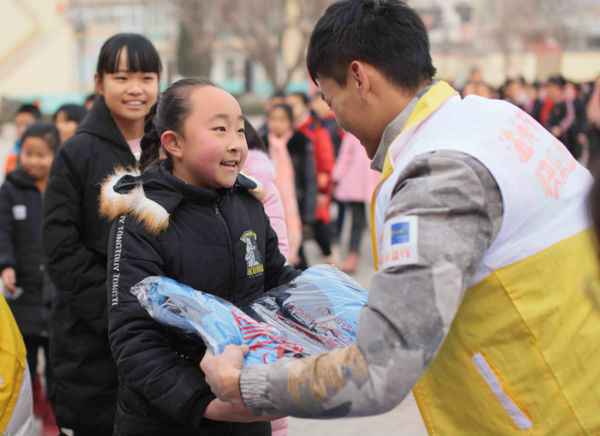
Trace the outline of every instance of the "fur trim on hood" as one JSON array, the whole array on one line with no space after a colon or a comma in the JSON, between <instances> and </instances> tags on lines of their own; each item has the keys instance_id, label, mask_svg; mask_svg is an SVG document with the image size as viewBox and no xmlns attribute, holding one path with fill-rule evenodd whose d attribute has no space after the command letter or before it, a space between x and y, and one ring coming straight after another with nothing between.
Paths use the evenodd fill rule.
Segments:
<instances>
[{"instance_id":1,"label":"fur trim on hood","mask_svg":"<svg viewBox=\"0 0 600 436\"><path fill-rule=\"evenodd\" d=\"M113 174L107 177L102 184L100 198L100 214L111 221L122 215L128 214L132 215L141 222L149 233L156 235L168 228L170 215L160 204L146 197L141 181L137 180L141 175L139 170L131 169L117 168ZM132 187L125 187L121 190L123 193L117 192L117 185L122 185L129 182L130 178Z\"/></svg>"}]
</instances>

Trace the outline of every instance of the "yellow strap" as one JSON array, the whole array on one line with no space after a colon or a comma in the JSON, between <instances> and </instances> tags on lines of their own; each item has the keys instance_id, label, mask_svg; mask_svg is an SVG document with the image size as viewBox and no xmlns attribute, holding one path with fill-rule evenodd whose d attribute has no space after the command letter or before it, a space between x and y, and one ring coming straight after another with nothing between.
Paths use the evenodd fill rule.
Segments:
<instances>
[{"instance_id":1,"label":"yellow strap","mask_svg":"<svg viewBox=\"0 0 600 436\"><path fill-rule=\"evenodd\" d=\"M439 108L440 106L457 93L449 84L443 81L438 81L420 98L402 130L398 136L411 129L419 125ZM391 175L394 169L388 150L384 162L381 180L372 194L370 209L371 239L372 251L375 270L378 270L378 259L377 232L375 218L377 195L382 185Z\"/></svg>"}]
</instances>

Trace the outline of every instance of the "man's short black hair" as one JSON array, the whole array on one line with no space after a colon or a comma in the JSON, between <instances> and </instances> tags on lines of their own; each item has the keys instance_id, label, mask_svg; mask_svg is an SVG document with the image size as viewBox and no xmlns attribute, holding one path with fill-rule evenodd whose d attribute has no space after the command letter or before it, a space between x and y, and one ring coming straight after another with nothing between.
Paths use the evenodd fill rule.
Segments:
<instances>
[{"instance_id":1,"label":"man's short black hair","mask_svg":"<svg viewBox=\"0 0 600 436\"><path fill-rule=\"evenodd\" d=\"M379 70L393 83L402 88L415 89L424 81L432 79L436 72L431 59L429 39L424 23L415 11L400 0L342 0L331 5L319 20L311 36L307 57L308 71L315 84L320 76L334 79L342 87L346 82L347 66L356 59L370 64Z\"/></svg>"},{"instance_id":2,"label":"man's short black hair","mask_svg":"<svg viewBox=\"0 0 600 436\"><path fill-rule=\"evenodd\" d=\"M24 104L20 105L16 112L16 114L27 113L32 115L36 120L40 120L42 116L40 109L36 105L32 104Z\"/></svg>"},{"instance_id":3,"label":"man's short black hair","mask_svg":"<svg viewBox=\"0 0 600 436\"><path fill-rule=\"evenodd\" d=\"M290 96L294 96L299 98L303 103L306 106L308 106L310 102L310 99L306 93L301 91L291 92Z\"/></svg>"}]
</instances>

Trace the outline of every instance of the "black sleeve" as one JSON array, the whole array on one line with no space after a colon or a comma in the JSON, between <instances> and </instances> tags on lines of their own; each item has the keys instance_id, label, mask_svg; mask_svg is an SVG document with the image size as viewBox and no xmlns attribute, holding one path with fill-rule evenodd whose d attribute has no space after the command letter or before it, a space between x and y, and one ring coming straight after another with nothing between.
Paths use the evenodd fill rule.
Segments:
<instances>
[{"instance_id":1,"label":"black sleeve","mask_svg":"<svg viewBox=\"0 0 600 436\"><path fill-rule=\"evenodd\" d=\"M10 196L9 188L6 182L5 182L0 189L0 273L7 268L16 266L12 237L13 225L13 211L12 213L13 201L11 194Z\"/></svg>"},{"instance_id":2,"label":"black sleeve","mask_svg":"<svg viewBox=\"0 0 600 436\"><path fill-rule=\"evenodd\" d=\"M147 277L164 275L164 267L159 244L155 238L147 234L133 218L123 216L114 222L111 232L108 249L108 278L107 282L109 309L109 339L112 352L121 382L147 399L153 406L181 424L190 424L199 429L207 405L215 398L206 382L200 368L193 362L180 357L170 345L166 331L147 314L134 295L130 293L131 287Z\"/></svg>"},{"instance_id":3,"label":"black sleeve","mask_svg":"<svg viewBox=\"0 0 600 436\"><path fill-rule=\"evenodd\" d=\"M286 260L282 253L280 252L276 233L270 225L269 219L263 209L264 218L266 222L267 233L265 261L265 292L277 286L287 283L300 274L301 272L286 264Z\"/></svg>"},{"instance_id":4,"label":"black sleeve","mask_svg":"<svg viewBox=\"0 0 600 436\"><path fill-rule=\"evenodd\" d=\"M44 211L43 242L47 263L48 273L57 290L73 310L73 314L82 319L99 334L105 334L107 321L105 292L106 266L103 258L87 248L82 241L83 209L82 172L75 167L63 149L56 158L51 171L49 183L44 198Z\"/></svg>"},{"instance_id":5,"label":"black sleeve","mask_svg":"<svg viewBox=\"0 0 600 436\"><path fill-rule=\"evenodd\" d=\"M303 223L310 223L315 220L317 191L317 174L313 146L311 142L308 141L305 149L304 164L305 162L304 171L304 182L305 186L304 207L303 211L304 215L302 218Z\"/></svg>"}]
</instances>

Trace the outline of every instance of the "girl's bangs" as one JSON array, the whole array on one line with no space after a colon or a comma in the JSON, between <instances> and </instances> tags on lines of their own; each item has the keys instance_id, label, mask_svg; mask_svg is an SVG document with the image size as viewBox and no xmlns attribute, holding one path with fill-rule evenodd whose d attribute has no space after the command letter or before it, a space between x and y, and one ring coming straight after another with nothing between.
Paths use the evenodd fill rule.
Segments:
<instances>
[{"instance_id":1,"label":"girl's bangs","mask_svg":"<svg viewBox=\"0 0 600 436\"><path fill-rule=\"evenodd\" d=\"M98 69L98 73L113 74L118 71L121 54L126 50L127 56L127 68L128 72L132 72L155 73L159 75L162 71L162 64L158 53L152 43L144 37L140 35L122 35L121 37L117 37L113 40L107 42L100 55Z\"/></svg>"}]
</instances>

